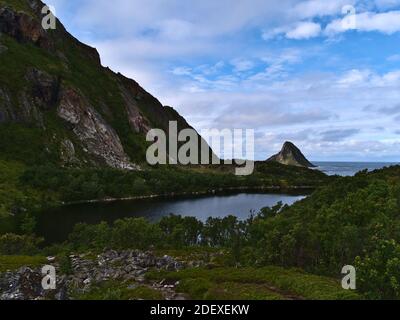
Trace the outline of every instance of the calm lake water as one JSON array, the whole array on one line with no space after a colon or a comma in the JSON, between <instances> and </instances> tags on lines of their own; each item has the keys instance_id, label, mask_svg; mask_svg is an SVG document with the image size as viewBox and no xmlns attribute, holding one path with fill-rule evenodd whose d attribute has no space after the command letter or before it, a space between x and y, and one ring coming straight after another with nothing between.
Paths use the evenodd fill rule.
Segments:
<instances>
[{"instance_id":1,"label":"calm lake water","mask_svg":"<svg viewBox=\"0 0 400 320\"><path fill-rule=\"evenodd\" d=\"M196 217L200 220L204 221L209 217L224 217L230 215L234 215L241 219L246 219L253 212L258 212L261 208L275 205L280 201L286 204L292 204L297 201L303 199L305 196L283 194L240 193L242 194L228 195L207 196L194 198L184 198L166 199L162 198L143 200L110 202L106 203L97 203L73 205L56 208L43 213L39 219L39 233L44 236L47 242L57 242L64 241L72 230L74 225L81 222L92 224L98 223L102 221L112 222L118 219L129 217L145 217L152 221L156 221L163 217L172 213L184 216L192 216Z\"/></svg>"},{"instance_id":2,"label":"calm lake water","mask_svg":"<svg viewBox=\"0 0 400 320\"><path fill-rule=\"evenodd\" d=\"M203 221L210 217L224 217L230 215L234 215L241 219L245 219L253 212L257 212L263 207L275 205L280 201L286 204L291 204L305 197L299 195L252 193L241 193L239 194L207 196L191 198L176 198L170 199L162 198L143 200L83 204L66 206L49 210L40 216L38 223L40 235L44 236L48 243L65 241L75 224L82 222L93 224L105 221L110 223L118 219L129 217L144 217L153 222L172 213L184 216L193 216ZM317 169L331 175L351 176L364 169L373 170L396 164L394 163L372 163L350 162L314 162L318 167Z\"/></svg>"}]
</instances>

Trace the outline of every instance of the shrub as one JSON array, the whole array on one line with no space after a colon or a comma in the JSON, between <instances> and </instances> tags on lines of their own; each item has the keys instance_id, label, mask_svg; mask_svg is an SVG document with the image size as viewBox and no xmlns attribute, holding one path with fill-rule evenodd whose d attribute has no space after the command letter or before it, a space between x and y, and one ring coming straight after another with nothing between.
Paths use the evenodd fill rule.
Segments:
<instances>
[{"instance_id":1,"label":"shrub","mask_svg":"<svg viewBox=\"0 0 400 320\"><path fill-rule=\"evenodd\" d=\"M38 245L44 240L33 236L22 235L18 235L9 233L4 235L0 236L0 255L32 255L38 251Z\"/></svg>"},{"instance_id":2,"label":"shrub","mask_svg":"<svg viewBox=\"0 0 400 320\"><path fill-rule=\"evenodd\" d=\"M135 219L129 218L127 219L117 220L114 224L112 230L111 243L113 247L123 249L146 249L151 246L155 246L160 245L162 237L161 231L158 225L149 223L146 219L142 218Z\"/></svg>"},{"instance_id":3,"label":"shrub","mask_svg":"<svg viewBox=\"0 0 400 320\"><path fill-rule=\"evenodd\" d=\"M379 241L377 248L373 253L362 258L357 256L355 263L357 272L357 283L358 289L364 293L369 299L400 299L400 245L393 240L389 241Z\"/></svg>"},{"instance_id":4,"label":"shrub","mask_svg":"<svg viewBox=\"0 0 400 320\"><path fill-rule=\"evenodd\" d=\"M101 223L96 225L90 225L81 223L76 225L75 226L72 233L70 234L69 239L75 249L79 249L84 250L91 248L96 249L102 249L106 247L110 244L111 236L111 230L109 226L105 221Z\"/></svg>"}]
</instances>

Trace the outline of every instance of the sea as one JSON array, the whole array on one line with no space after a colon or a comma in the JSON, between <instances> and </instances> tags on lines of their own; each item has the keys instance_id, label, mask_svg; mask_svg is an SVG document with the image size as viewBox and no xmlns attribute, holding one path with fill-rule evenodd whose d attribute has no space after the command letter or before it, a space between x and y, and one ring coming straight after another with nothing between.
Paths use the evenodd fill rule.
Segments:
<instances>
[{"instance_id":1,"label":"sea","mask_svg":"<svg viewBox=\"0 0 400 320\"><path fill-rule=\"evenodd\" d=\"M390 162L317 162L311 162L318 167L316 169L321 171L329 175L353 176L357 173L366 169L370 171L396 165L400 165L400 163Z\"/></svg>"}]
</instances>

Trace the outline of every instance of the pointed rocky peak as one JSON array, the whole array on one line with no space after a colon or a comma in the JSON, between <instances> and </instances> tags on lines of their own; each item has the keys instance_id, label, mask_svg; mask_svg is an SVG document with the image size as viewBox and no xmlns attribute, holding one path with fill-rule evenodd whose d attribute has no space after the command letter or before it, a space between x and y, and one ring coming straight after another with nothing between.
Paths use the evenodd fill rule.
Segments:
<instances>
[{"instance_id":1,"label":"pointed rocky peak","mask_svg":"<svg viewBox=\"0 0 400 320\"><path fill-rule=\"evenodd\" d=\"M287 165L291 165L301 167L316 167L309 161L308 161L299 148L298 148L291 142L285 142L283 146L281 151L277 154L268 159L267 161L272 161Z\"/></svg>"}]
</instances>

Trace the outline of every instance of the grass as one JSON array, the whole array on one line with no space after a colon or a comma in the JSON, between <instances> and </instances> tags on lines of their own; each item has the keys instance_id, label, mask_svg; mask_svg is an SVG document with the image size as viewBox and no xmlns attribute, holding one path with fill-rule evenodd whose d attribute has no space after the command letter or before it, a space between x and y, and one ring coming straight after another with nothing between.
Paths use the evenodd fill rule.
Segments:
<instances>
[{"instance_id":1,"label":"grass","mask_svg":"<svg viewBox=\"0 0 400 320\"><path fill-rule=\"evenodd\" d=\"M39 267L46 264L47 261L45 257L41 256L0 256L0 273L3 272L16 270L24 266L30 267L33 268Z\"/></svg>"},{"instance_id":2,"label":"grass","mask_svg":"<svg viewBox=\"0 0 400 320\"><path fill-rule=\"evenodd\" d=\"M73 295L75 299L80 300L146 300L162 300L163 298L161 292L146 286L131 284L131 286L127 283L123 283L115 281L107 281L96 286L92 288L88 292L81 294L77 294Z\"/></svg>"},{"instance_id":3,"label":"grass","mask_svg":"<svg viewBox=\"0 0 400 320\"><path fill-rule=\"evenodd\" d=\"M260 299L294 297L299 299L316 300L337 300L348 299L353 300L362 298L357 293L349 291L343 290L338 281L330 278L307 274L301 271L293 269L285 269L278 267L271 266L262 268L218 268L209 270L201 268L193 269L188 269L178 272L152 272L148 274L148 278L154 280L181 281L178 289L188 294L194 299L221 299L231 297L237 299L252 299L256 298Z\"/></svg>"},{"instance_id":4,"label":"grass","mask_svg":"<svg viewBox=\"0 0 400 320\"><path fill-rule=\"evenodd\" d=\"M159 256L167 255L172 257L179 261L202 261L206 263L211 263L214 265L218 265L222 266L227 264L228 260L228 256L227 251L219 248L204 247L198 246L200 247L192 247L176 249L169 249L155 250L155 254Z\"/></svg>"}]
</instances>

